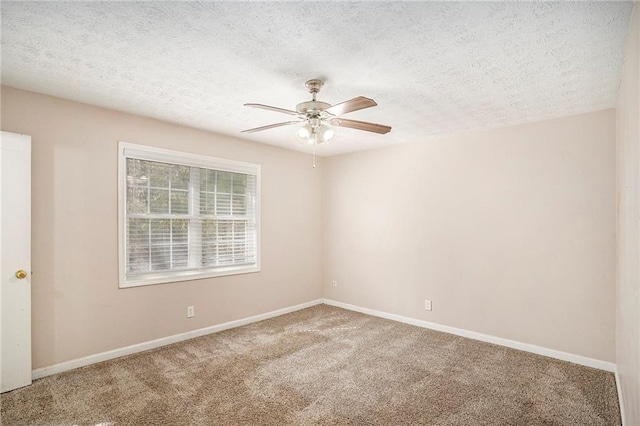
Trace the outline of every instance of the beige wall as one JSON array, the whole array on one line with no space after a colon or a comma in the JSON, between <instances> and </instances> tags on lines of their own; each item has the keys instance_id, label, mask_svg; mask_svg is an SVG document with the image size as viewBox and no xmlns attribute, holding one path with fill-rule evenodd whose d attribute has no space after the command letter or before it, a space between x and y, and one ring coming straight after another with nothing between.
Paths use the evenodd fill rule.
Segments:
<instances>
[{"instance_id":1,"label":"beige wall","mask_svg":"<svg viewBox=\"0 0 640 426\"><path fill-rule=\"evenodd\" d=\"M618 223L616 339L617 345L616 360L621 392L620 396L624 409L627 425L640 425L640 240L639 229L640 207L639 197L640 191L640 170L639 165L640 147L640 94L639 75L640 59L638 51L640 47L640 6L635 4L628 37L617 112L617 187Z\"/></svg>"},{"instance_id":2,"label":"beige wall","mask_svg":"<svg viewBox=\"0 0 640 426\"><path fill-rule=\"evenodd\" d=\"M338 301L536 345L609 362L615 361L615 110L598 112L507 128L471 133L325 159L323 182L323 274L324 296ZM424 299L433 300L433 312L424 311ZM331 280L338 280L338 287L332 287Z\"/></svg>"},{"instance_id":3,"label":"beige wall","mask_svg":"<svg viewBox=\"0 0 640 426\"><path fill-rule=\"evenodd\" d=\"M324 159L314 171L308 155L5 87L2 91L2 130L32 135L33 149L33 336L35 368L286 307L322 297L608 361L614 361L615 185L615 114L613 110L495 130L458 135L425 142ZM117 269L117 144L119 140L262 164L262 273L118 290ZM196 305L196 318L186 320L185 307ZM433 312L422 309L425 298L433 300ZM338 288L331 287L331 279L338 279Z\"/></svg>"},{"instance_id":4,"label":"beige wall","mask_svg":"<svg viewBox=\"0 0 640 426\"><path fill-rule=\"evenodd\" d=\"M312 169L309 155L85 105L60 99L2 87L2 130L32 135L32 167L33 367L37 368L113 349L291 306L321 297L321 160L316 170ZM117 246L117 143L121 140L141 144L261 164L262 170L262 273L123 289L118 289ZM196 317L186 319L187 305L195 305Z\"/></svg>"}]
</instances>

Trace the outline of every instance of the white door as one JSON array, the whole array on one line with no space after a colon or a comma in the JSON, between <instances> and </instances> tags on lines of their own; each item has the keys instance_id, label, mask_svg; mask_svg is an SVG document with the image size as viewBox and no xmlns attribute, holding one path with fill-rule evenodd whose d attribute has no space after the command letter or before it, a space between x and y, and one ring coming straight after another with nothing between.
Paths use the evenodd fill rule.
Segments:
<instances>
[{"instance_id":1,"label":"white door","mask_svg":"<svg viewBox=\"0 0 640 426\"><path fill-rule=\"evenodd\" d=\"M0 139L0 267L1 274L0 303L0 391L4 392L31 384L31 234L30 230L31 214L31 137L2 131Z\"/></svg>"}]
</instances>

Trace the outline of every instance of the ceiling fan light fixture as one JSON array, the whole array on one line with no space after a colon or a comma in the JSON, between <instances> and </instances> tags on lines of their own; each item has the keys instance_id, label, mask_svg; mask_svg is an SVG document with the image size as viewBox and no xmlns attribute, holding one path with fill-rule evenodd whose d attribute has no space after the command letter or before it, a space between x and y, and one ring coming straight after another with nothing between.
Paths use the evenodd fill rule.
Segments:
<instances>
[{"instance_id":1,"label":"ceiling fan light fixture","mask_svg":"<svg viewBox=\"0 0 640 426\"><path fill-rule=\"evenodd\" d=\"M325 128L323 137L324 141L324 142L328 142L333 139L335 135L335 131L331 128L328 126L324 125Z\"/></svg>"},{"instance_id":2,"label":"ceiling fan light fixture","mask_svg":"<svg viewBox=\"0 0 640 426\"><path fill-rule=\"evenodd\" d=\"M303 125L295 132L295 136L298 141L306 145L315 145L328 142L334 138L336 132L331 127L325 124L320 124L316 126L309 122L308 122Z\"/></svg>"},{"instance_id":3,"label":"ceiling fan light fixture","mask_svg":"<svg viewBox=\"0 0 640 426\"><path fill-rule=\"evenodd\" d=\"M313 129L310 123L307 122L298 128L299 129L295 132L295 136L298 141L303 144L313 144L313 140L311 140L313 133Z\"/></svg>"}]
</instances>

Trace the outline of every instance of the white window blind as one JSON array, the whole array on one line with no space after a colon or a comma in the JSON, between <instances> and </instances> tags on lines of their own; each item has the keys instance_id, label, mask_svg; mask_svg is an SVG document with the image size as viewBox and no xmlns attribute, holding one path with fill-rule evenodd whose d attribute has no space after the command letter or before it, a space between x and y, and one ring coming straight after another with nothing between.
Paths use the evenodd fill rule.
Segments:
<instances>
[{"instance_id":1,"label":"white window blind","mask_svg":"<svg viewBox=\"0 0 640 426\"><path fill-rule=\"evenodd\" d=\"M121 287L125 287L257 271L259 267L258 214L258 196L259 166L126 144L121 144L121 157L124 190L121 255Z\"/></svg>"}]
</instances>

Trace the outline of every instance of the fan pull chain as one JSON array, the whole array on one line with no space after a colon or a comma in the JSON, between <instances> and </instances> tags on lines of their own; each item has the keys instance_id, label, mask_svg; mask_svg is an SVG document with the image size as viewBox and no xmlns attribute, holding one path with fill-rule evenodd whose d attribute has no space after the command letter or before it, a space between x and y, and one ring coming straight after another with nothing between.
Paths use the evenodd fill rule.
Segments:
<instances>
[{"instance_id":1,"label":"fan pull chain","mask_svg":"<svg viewBox=\"0 0 640 426\"><path fill-rule=\"evenodd\" d=\"M316 144L314 141L313 148L313 168L316 168Z\"/></svg>"}]
</instances>

